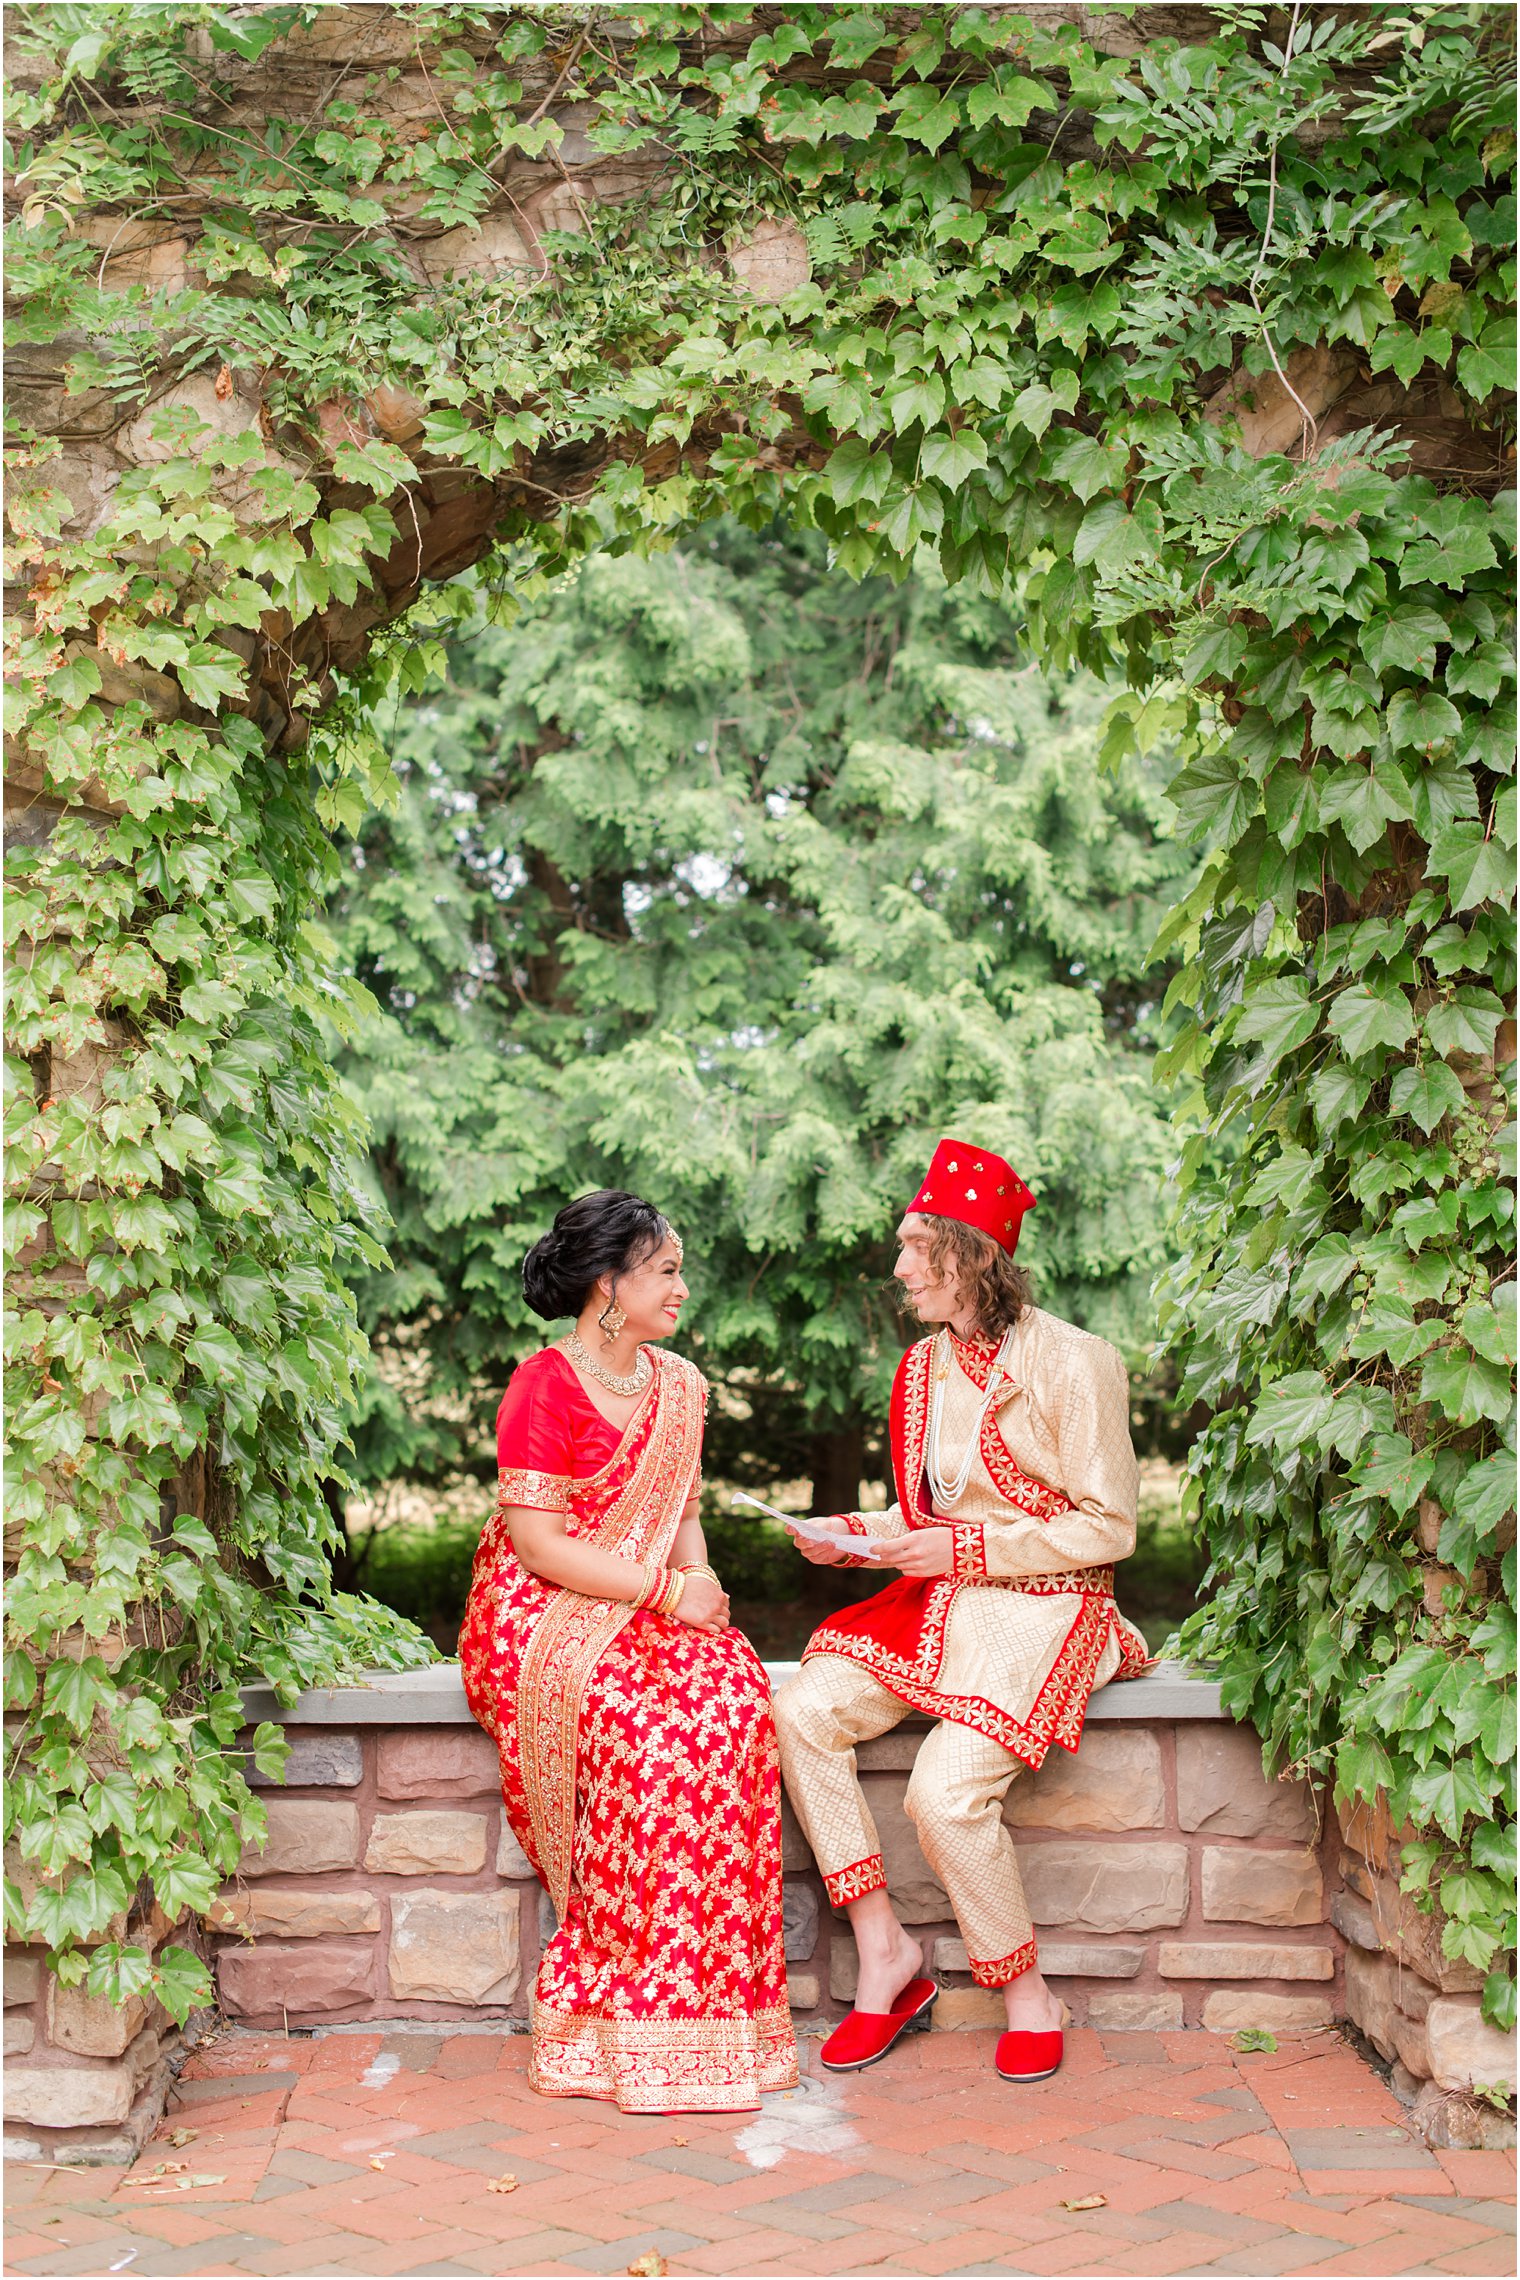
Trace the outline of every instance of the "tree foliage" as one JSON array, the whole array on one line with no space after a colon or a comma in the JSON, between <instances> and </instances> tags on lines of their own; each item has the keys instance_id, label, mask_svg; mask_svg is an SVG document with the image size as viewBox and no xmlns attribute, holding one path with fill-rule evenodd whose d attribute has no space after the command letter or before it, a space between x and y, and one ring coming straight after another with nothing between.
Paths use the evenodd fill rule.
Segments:
<instances>
[{"instance_id":1,"label":"tree foliage","mask_svg":"<svg viewBox=\"0 0 1520 2280\"><path fill-rule=\"evenodd\" d=\"M1225 1178L1190 1156L1171 1338L1195 1385L1223 1404L1196 1475L1220 1596L1198 1631L1271 1750L1413 1818L1450 1949L1488 1967L1490 2015L1514 2016L1503 1855L1513 1815L1512 1204L1495 1147L1509 1104L1513 784L1503 483L1512 441L1511 11L1468 7L1200 11L1196 36L1103 53L1104 19L983 9L586 10L567 45L556 12L435 6L361 12L410 58L281 81L337 11L184 7L33 10L44 72L12 107L22 344L70 370L97 435L132 418L134 470L90 513L78 421L61 409L19 443L10 517L34 615L15 629L13 721L42 794L78 808L17 861L18 1294L13 1413L24 1478L10 1636L22 1775L9 1822L42 1888L9 1899L68 1971L144 1869L167 1908L202 1895L251 1808L213 1756L250 1641L338 1650L332 1615L294 1613L352 1357L340 1270L362 1235L349 1118L305 1024L343 997L313 911L323 824L356 823L384 768L328 704L336 674L474 498L487 529L553 571L606 544L636 549L722 510L817 527L848 574L900 574L927 541L949 579L1018 589L1040 654L1126 678L1113 747L1182 691L1175 801L1205 860L1171 935L1192 1023L1172 1056L1181 1109L1235 1147ZM407 248L416 230L508 226L514 167L566 180L515 273L423 289ZM195 261L162 284L110 258L125 225L193 237ZM746 290L744 257L762 223L810 260L779 299ZM569 104L623 188L589 203L559 153ZM400 639L373 645L372 683L421 671ZM190 1493L181 1470L201 1448L228 1494ZM102 1986L147 1968L138 1946L107 1960ZM126 1609L125 1658L101 1651Z\"/></svg>"},{"instance_id":2,"label":"tree foliage","mask_svg":"<svg viewBox=\"0 0 1520 2280\"><path fill-rule=\"evenodd\" d=\"M381 1006L338 1063L365 1112L394 1265L361 1285L363 1326L395 1347L402 1370L374 1381L358 1446L365 1479L489 1463L489 1392L543 1329L522 1305L516 1266L557 1207L591 1183L631 1184L660 1200L686 1238L694 1356L732 1397L714 1415L714 1457L734 1478L777 1481L833 1468L810 1437L843 1431L858 1482L861 1426L879 1427L905 1327L890 1302L891 1229L941 1129L966 1131L1012 1154L1041 1198L1022 1247L1044 1302L1117 1340L1143 1370L1155 1335L1148 1287L1163 1258L1167 1130L1148 1077L1164 975L1145 972L1151 938L1195 868L1170 842L1162 758L1096 761L1105 691L1080 675L1053 687L1029 664L1009 609L924 571L907 583L841 580L818 539L718 525L718 535L653 559L595 557L501 630L478 620L450 642L445 686L375 720L400 777L397 809L366 821L328 912L342 954Z\"/></svg>"}]
</instances>

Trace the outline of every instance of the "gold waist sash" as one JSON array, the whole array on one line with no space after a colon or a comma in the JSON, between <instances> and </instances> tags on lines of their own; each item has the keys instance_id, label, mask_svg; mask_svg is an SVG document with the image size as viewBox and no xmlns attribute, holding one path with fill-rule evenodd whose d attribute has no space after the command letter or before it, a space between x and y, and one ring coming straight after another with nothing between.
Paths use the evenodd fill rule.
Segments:
<instances>
[{"instance_id":1,"label":"gold waist sash","mask_svg":"<svg viewBox=\"0 0 1520 2280\"><path fill-rule=\"evenodd\" d=\"M1112 1596L1114 1589L1114 1567L1110 1565L1058 1572L1016 1576L993 1575L964 1579L970 1587L993 1586L1042 1596L1077 1593L1090 1596Z\"/></svg>"}]
</instances>

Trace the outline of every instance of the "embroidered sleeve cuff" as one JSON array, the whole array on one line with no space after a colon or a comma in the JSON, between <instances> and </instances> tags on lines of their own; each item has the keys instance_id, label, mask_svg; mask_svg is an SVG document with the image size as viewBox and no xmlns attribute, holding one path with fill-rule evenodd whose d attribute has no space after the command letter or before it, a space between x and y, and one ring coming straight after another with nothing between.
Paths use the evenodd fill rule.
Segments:
<instances>
[{"instance_id":1,"label":"embroidered sleeve cuff","mask_svg":"<svg viewBox=\"0 0 1520 2280\"><path fill-rule=\"evenodd\" d=\"M518 1506L549 1511L558 1514L569 1514L572 1508L571 1497L574 1484L570 1478L530 1470L502 1469L499 1475L499 1503L502 1508Z\"/></svg>"},{"instance_id":2,"label":"embroidered sleeve cuff","mask_svg":"<svg viewBox=\"0 0 1520 2280\"><path fill-rule=\"evenodd\" d=\"M984 1579L988 1574L985 1545L985 1530L980 1524L953 1524L951 1530L953 1540L952 1573L960 1581Z\"/></svg>"},{"instance_id":3,"label":"embroidered sleeve cuff","mask_svg":"<svg viewBox=\"0 0 1520 2280\"><path fill-rule=\"evenodd\" d=\"M886 1886L886 1879L882 1855L876 1854L852 1864L837 1872L825 1873L824 1880L830 1902L836 1908L843 1908L852 1902Z\"/></svg>"}]
</instances>

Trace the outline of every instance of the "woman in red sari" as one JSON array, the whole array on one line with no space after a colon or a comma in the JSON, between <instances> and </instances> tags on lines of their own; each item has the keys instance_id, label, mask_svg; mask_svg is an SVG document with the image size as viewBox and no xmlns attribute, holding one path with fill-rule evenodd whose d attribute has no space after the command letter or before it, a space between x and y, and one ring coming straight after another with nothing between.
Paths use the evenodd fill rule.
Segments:
<instances>
[{"instance_id":1,"label":"woman in red sari","mask_svg":"<svg viewBox=\"0 0 1520 2280\"><path fill-rule=\"evenodd\" d=\"M532 2011L531 2082L544 2094L612 2099L626 2112L743 2109L798 2078L783 1959L778 1757L767 1676L747 1639L728 1626L728 1601L706 1560L697 1498L707 1384L694 1366L649 1344L673 1334L685 1296L679 1240L654 1207L621 1191L602 1191L568 1206L524 1261L524 1296L542 1318L578 1317L569 1336L531 1356L514 1374L498 1413L499 1499L479 1545L459 1649L471 1711L499 1746L506 1816L556 1906L560 1925L541 1958Z\"/></svg>"}]
</instances>

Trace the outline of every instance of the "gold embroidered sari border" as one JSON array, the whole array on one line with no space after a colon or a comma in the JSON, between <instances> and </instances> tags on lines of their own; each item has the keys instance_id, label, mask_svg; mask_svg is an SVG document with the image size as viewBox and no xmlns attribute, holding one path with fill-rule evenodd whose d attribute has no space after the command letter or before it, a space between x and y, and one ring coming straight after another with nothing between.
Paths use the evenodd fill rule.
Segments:
<instances>
[{"instance_id":1,"label":"gold embroidered sari border","mask_svg":"<svg viewBox=\"0 0 1520 2280\"><path fill-rule=\"evenodd\" d=\"M616 2102L623 2111L723 2111L754 2107L763 2093L793 2087L800 2076L789 2006L767 2008L746 2019L690 2020L608 2018L597 2014L557 2012L541 2002L534 2006L530 2084L543 2095L592 2097Z\"/></svg>"}]
</instances>

